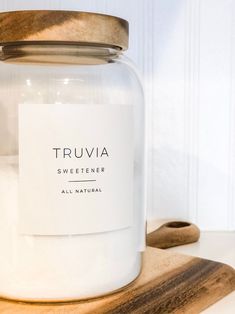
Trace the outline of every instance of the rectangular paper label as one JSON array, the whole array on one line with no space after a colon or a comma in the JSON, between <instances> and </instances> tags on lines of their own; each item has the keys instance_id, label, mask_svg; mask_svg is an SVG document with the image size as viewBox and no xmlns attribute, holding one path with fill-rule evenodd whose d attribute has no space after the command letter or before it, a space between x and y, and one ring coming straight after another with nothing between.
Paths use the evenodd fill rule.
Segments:
<instances>
[{"instance_id":1,"label":"rectangular paper label","mask_svg":"<svg viewBox=\"0 0 235 314\"><path fill-rule=\"evenodd\" d=\"M20 212L19 217L21 234L52 235L98 233L125 228L131 226L133 217L133 170L134 164L133 105L91 105L69 104L19 104L19 158L20 180L19 184L20 198Z\"/></svg>"}]
</instances>

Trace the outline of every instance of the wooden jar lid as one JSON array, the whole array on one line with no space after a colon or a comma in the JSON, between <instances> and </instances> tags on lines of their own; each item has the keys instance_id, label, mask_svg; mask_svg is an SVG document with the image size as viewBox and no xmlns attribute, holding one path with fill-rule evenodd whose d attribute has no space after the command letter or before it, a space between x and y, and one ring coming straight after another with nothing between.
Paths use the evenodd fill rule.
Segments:
<instances>
[{"instance_id":1,"label":"wooden jar lid","mask_svg":"<svg viewBox=\"0 0 235 314\"><path fill-rule=\"evenodd\" d=\"M47 42L80 43L90 45L102 45L115 46L125 51L128 47L129 25L127 21L117 17L106 15L93 13L73 11L30 10L32 11L17 11L0 13L0 45L22 42Z\"/></svg>"}]
</instances>

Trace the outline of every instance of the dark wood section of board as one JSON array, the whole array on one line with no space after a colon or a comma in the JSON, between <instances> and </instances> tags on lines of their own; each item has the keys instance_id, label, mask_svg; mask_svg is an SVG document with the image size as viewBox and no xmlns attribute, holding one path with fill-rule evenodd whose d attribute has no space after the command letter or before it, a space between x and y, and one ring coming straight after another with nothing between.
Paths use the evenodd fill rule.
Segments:
<instances>
[{"instance_id":1,"label":"dark wood section of board","mask_svg":"<svg viewBox=\"0 0 235 314\"><path fill-rule=\"evenodd\" d=\"M132 284L123 290L114 294L104 297L87 301L64 304L28 304L13 302L5 300L0 301L0 313L7 314L16 314L20 313L29 314L82 314L86 313L109 314L125 314L133 313L140 314L147 313L151 314L172 313L200 313L201 311L225 296L235 290L235 270L229 266L216 262L166 251L149 247L144 254L144 266L140 277Z\"/></svg>"}]
</instances>

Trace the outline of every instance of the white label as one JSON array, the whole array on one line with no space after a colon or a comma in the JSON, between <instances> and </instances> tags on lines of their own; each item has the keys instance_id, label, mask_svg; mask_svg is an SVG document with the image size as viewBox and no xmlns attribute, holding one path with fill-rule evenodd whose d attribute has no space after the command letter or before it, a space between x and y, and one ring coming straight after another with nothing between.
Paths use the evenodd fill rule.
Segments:
<instances>
[{"instance_id":1,"label":"white label","mask_svg":"<svg viewBox=\"0 0 235 314\"><path fill-rule=\"evenodd\" d=\"M50 235L76 234L97 233L131 227L133 216L133 172L134 154L133 121L133 106L113 105L87 105L65 104L19 104L19 151L20 185L20 212L19 217L21 233L27 234Z\"/></svg>"}]
</instances>

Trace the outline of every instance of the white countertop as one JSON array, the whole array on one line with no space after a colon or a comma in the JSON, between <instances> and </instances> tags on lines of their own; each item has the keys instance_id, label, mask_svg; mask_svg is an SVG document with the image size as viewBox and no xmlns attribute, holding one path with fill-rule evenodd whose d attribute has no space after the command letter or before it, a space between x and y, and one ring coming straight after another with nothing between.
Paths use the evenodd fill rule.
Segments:
<instances>
[{"instance_id":1,"label":"white countertop","mask_svg":"<svg viewBox=\"0 0 235 314\"><path fill-rule=\"evenodd\" d=\"M177 252L189 255L196 256L217 261L227 264L235 268L235 232L201 232L201 236L199 242L182 246L180 246L168 249L174 252ZM204 311L203 310L203 314L235 314L235 292L233 292ZM148 223L148 231L155 229L165 221L157 221Z\"/></svg>"}]
</instances>

